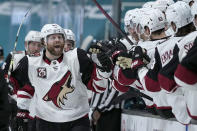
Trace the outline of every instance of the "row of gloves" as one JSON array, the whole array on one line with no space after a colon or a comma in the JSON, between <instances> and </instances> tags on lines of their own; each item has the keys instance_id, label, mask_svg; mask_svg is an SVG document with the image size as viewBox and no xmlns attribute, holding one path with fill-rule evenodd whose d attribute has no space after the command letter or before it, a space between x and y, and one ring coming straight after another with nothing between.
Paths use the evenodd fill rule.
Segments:
<instances>
[{"instance_id":1,"label":"row of gloves","mask_svg":"<svg viewBox=\"0 0 197 131\"><path fill-rule=\"evenodd\" d=\"M98 68L99 68L103 71L109 72L110 71L113 69L114 65L117 65L123 69L131 69L135 70L142 67L147 65L150 61L150 59L148 55L147 56L147 51L139 46L133 46L132 50L128 51L127 50L122 43L111 44L110 47L108 44L100 42L98 42L96 43L91 45L88 51L88 53L90 53L92 57L92 60L96 63ZM95 55L97 55L97 59L99 60L95 60L94 54Z\"/></svg>"}]
</instances>

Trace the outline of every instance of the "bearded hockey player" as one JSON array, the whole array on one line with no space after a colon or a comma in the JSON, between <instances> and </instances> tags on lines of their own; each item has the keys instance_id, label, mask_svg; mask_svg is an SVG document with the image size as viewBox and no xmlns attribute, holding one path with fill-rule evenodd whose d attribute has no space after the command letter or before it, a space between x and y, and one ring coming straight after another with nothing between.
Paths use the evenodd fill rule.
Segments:
<instances>
[{"instance_id":1,"label":"bearded hockey player","mask_svg":"<svg viewBox=\"0 0 197 131\"><path fill-rule=\"evenodd\" d=\"M63 50L66 38L66 36L63 28L56 24L47 24L43 26L42 31L46 48L40 55L36 56L26 56L21 60L19 65L15 71L21 73L20 77L15 78L19 81L27 81L23 83L23 88L18 91L17 94L18 95L17 104L20 109L19 114L23 114L24 118L28 116L28 110L31 105L31 100L33 96L35 104L35 115L40 119L37 119L37 131L60 131L64 130L75 131L86 131L90 130L89 120L87 116L89 111L88 98L86 88L90 89L96 92L103 92L107 84L107 79L111 74L109 67L105 66L112 61L105 55L98 55L98 62L101 66L106 67L104 69L108 68L108 72L100 71L96 66L90 59L87 55L85 51L80 49L76 48L71 51L65 53Z\"/></svg>"}]
</instances>

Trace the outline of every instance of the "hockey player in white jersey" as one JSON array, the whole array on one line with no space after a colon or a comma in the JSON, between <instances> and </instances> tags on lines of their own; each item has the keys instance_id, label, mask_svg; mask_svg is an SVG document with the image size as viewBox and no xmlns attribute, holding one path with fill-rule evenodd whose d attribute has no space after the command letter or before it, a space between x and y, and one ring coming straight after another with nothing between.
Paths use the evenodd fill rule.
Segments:
<instances>
[{"instance_id":1,"label":"hockey player in white jersey","mask_svg":"<svg viewBox=\"0 0 197 131\"><path fill-rule=\"evenodd\" d=\"M75 34L71 31L73 30L68 29L64 29L65 33L67 37L67 40L65 42L64 51L68 51L74 49L76 45L76 41Z\"/></svg>"},{"instance_id":2,"label":"hockey player in white jersey","mask_svg":"<svg viewBox=\"0 0 197 131\"><path fill-rule=\"evenodd\" d=\"M178 51L185 46L183 45L185 44L177 45L184 37L185 36L194 31L196 30L192 21L193 19L191 13L190 7L188 5L181 1L180 1L171 6L167 9L166 16L169 24L170 23L175 33L175 37L172 37L170 40L163 44L159 46L158 45L161 60L162 68L158 76L159 78L161 88L169 92L174 92L172 91L176 89L176 84L173 77L174 77L174 72L179 62L178 57ZM194 42L194 38L195 38L194 36L193 40Z\"/></svg>"},{"instance_id":3,"label":"hockey player in white jersey","mask_svg":"<svg viewBox=\"0 0 197 131\"><path fill-rule=\"evenodd\" d=\"M64 53L63 49L65 42L66 37L63 28L56 24L46 24L41 31L43 34L46 48L40 55L36 56L27 56L22 59L20 63L15 72L21 72L21 77L16 78L19 82L23 79L26 81L22 89L17 92L18 97L17 102L18 107L21 109L20 113L24 115L28 115L28 110L30 101L32 97L35 97L35 101L36 107L35 111L36 115L39 119L37 119L37 130L40 131L62 131L60 130L78 131L90 130L89 121L87 115L89 111L88 98L86 90L87 88L93 91L98 92L103 92L107 84L107 78L111 75L110 68L105 66L112 61L105 55L98 55L98 61L103 68L104 69L108 68L109 72L105 72L98 69L94 63L90 60L85 51L77 48L71 51Z\"/></svg>"},{"instance_id":4,"label":"hockey player in white jersey","mask_svg":"<svg viewBox=\"0 0 197 131\"><path fill-rule=\"evenodd\" d=\"M194 60L189 58L190 56L191 55L187 55L190 49L193 48L193 50L196 48L192 46L196 44L196 42L194 42L194 40L196 36L196 31L192 33L191 33L184 38L183 39L183 40L178 43L179 47L182 47L180 51L179 52L179 60L180 62L185 61L189 60L187 59ZM190 77L189 75L187 78L187 69L181 64L179 64L177 70L176 68L175 79L176 81L179 85L184 86L182 85L186 86L195 85L195 77ZM197 13L196 6L197 8L197 4L196 2L192 5L191 9L193 18L194 18L193 22L196 27L195 22L196 24L195 19L196 15L197 17ZM192 65L188 63L187 68L191 66L192 67L193 67ZM183 74L180 72L184 71L185 69L185 73ZM188 69L188 73L192 73L191 74L194 72L189 72L189 71ZM194 82L190 82L192 81L194 80ZM186 57L188 58L185 58ZM189 78L191 79L188 79ZM184 82L181 82L182 81Z\"/></svg>"},{"instance_id":5,"label":"hockey player in white jersey","mask_svg":"<svg viewBox=\"0 0 197 131\"><path fill-rule=\"evenodd\" d=\"M16 68L16 65L17 67L19 61L26 55L31 55L29 54L33 55L40 52L43 46L42 45L42 40L41 42L42 37L41 33L37 31L32 31L34 30L30 31L29 31L25 38L25 50L23 51L18 51L9 53L9 54L6 59L2 67L2 69L6 72L4 73L8 74L10 63L10 62L12 58L12 54L13 56L13 62L14 60L11 70L12 73ZM12 74L10 78L10 81L14 87L12 88L14 88L12 94L16 95L16 93L20 86L20 83L17 83L12 76L16 74ZM6 77L7 79L7 74Z\"/></svg>"},{"instance_id":6,"label":"hockey player in white jersey","mask_svg":"<svg viewBox=\"0 0 197 131\"><path fill-rule=\"evenodd\" d=\"M148 13L147 11L147 15L144 15L143 18L144 18L140 23L141 29L140 27L141 33L141 34L145 34L149 41L142 42L137 45L139 46L146 49L148 54L150 58L153 58L154 56L154 49L158 43L162 41L158 39L164 38L163 41L166 39L165 37L164 28L165 19L164 15L161 11L156 9L152 9L151 11L150 9ZM159 30L160 31L158 36L157 33L154 32ZM131 75L127 76L129 78L130 76ZM124 84L124 85L126 84L122 83L120 84ZM128 68L130 68L129 66ZM121 74L120 72L119 74Z\"/></svg>"},{"instance_id":7,"label":"hockey player in white jersey","mask_svg":"<svg viewBox=\"0 0 197 131\"><path fill-rule=\"evenodd\" d=\"M150 69L148 69L144 67L139 70L138 71L138 76L145 89L152 92L160 92L157 94L153 95L153 99L158 109L167 108L171 107L174 114L178 121L182 123L187 124L190 122L190 118L188 116L186 109L186 105L184 101L184 97L178 94L177 96L169 95L163 92L161 89L160 81L159 82L158 79L158 73L164 68L162 68L168 61L165 59L165 61L164 62L163 58L173 58L174 57L165 57L167 51L167 54L172 54L173 51L170 50L171 47L173 50L176 43L176 41L180 40L180 38L171 38L164 41L162 42L157 45L156 51L154 55L154 61L152 64ZM176 27L179 28L175 30L177 37L185 34L183 33L181 27L188 24L188 23L181 25L177 23ZM177 15L172 15L172 19L169 20L175 20L175 21L179 20L179 18L179 16L183 14L178 15L179 11L176 11L177 8L176 8L172 10L171 14L175 13ZM180 10L181 10L183 6L178 6ZM181 101L179 102L175 100L180 99ZM168 83L165 81L161 81L162 82ZM174 24L170 21L168 21L168 22ZM172 64L169 66L173 67ZM175 3L178 5L179 5L179 3ZM177 19L173 19L177 17L178 17ZM191 19L189 19L190 21L188 22L191 22ZM171 73L169 70L168 73ZM167 44L169 41L169 45ZM172 44L174 41L174 45ZM188 9L190 8L185 8ZM168 13L168 8L167 11ZM182 13L184 12L179 12ZM167 18L168 20L168 15ZM178 21L181 22L183 21ZM166 87L165 85L164 88Z\"/></svg>"},{"instance_id":8,"label":"hockey player in white jersey","mask_svg":"<svg viewBox=\"0 0 197 131\"><path fill-rule=\"evenodd\" d=\"M156 9L152 9L151 11L145 13L147 14L143 16L143 20L140 23L141 36L143 35L147 37L150 40L139 43L138 45L146 49L147 51L148 56L153 59L154 57L154 50L157 44L166 40L164 29L165 25L165 19L164 15L160 10ZM138 59L132 60L132 58L123 58L125 57L120 58L118 62L120 61L119 66L123 68L122 70L119 70L119 72L115 71L114 72L115 79L118 81L119 85L122 85L135 84L130 82L134 82L136 83L137 75L137 68L135 70L135 67L138 67L138 68L146 65L142 59L140 62L140 59L141 55ZM146 90L144 91L146 92L142 91L142 92L152 97L157 93L152 93L148 91L147 91L146 87L143 82L137 83L139 84L136 84L136 87L141 90ZM148 101L145 100L147 107L152 108L154 104L153 102L146 100ZM118 86L117 81L116 84L115 88L121 89L124 87L122 86ZM156 87L152 89L159 92L160 88L157 90L157 87ZM125 68L131 68L132 65L133 67L134 68L130 70ZM151 63L147 66L150 68ZM128 66L124 66L128 64ZM154 72L155 71L151 72L154 73ZM143 86L141 85L142 83L143 85ZM120 80L123 79L125 80ZM158 15L157 13L158 11Z\"/></svg>"},{"instance_id":9,"label":"hockey player in white jersey","mask_svg":"<svg viewBox=\"0 0 197 131\"><path fill-rule=\"evenodd\" d=\"M177 43L179 50L177 57L178 61L181 63L177 66L176 71L174 71L175 80L179 87L180 88L183 90L185 99L187 104L187 110L191 118L196 119L197 119L197 108L195 102L197 92L196 89L195 78L196 80L195 73L195 60L196 43L197 31L194 31L195 29L192 30L195 32L192 32L185 36L182 40ZM192 9L191 7L193 13L192 14L193 18L195 18L194 8ZM195 2L192 7L194 7L196 6ZM194 20L193 23L195 24Z\"/></svg>"},{"instance_id":10,"label":"hockey player in white jersey","mask_svg":"<svg viewBox=\"0 0 197 131\"><path fill-rule=\"evenodd\" d=\"M137 28L140 22L140 19L146 17L147 14L148 16L150 12L150 14L154 11L150 11L150 10L154 10L155 12L155 9L148 9L142 8L144 9L136 9L138 10L134 13L136 14L132 16L135 18L131 19L131 23L130 21L127 28L128 28L128 29L132 27L133 27L132 31L133 30L137 33L138 33L138 29ZM116 66L114 70L115 70L114 73L115 79L121 83L119 84L125 85L132 84L136 79L135 75L133 79L134 80L120 80L118 79L123 77L118 77L118 74L123 74L120 72L122 72L121 68L118 67L120 66ZM143 35L139 34L136 35L141 36L138 38L143 39L143 41L147 40L146 39L145 40L143 36L143 38L139 38ZM154 48L151 46L150 46L150 44L145 47L149 48L148 47L152 48L150 47ZM144 42L141 42L139 43L138 44L138 45L142 45L143 44L140 44ZM156 11L158 11L157 9ZM136 22L133 22L134 21ZM130 83L127 83L128 82Z\"/></svg>"},{"instance_id":11,"label":"hockey player in white jersey","mask_svg":"<svg viewBox=\"0 0 197 131\"><path fill-rule=\"evenodd\" d=\"M159 72L161 68L161 64L160 55L160 53L161 55L163 50L159 49L160 47L160 45L165 45L166 42L170 40L171 39L164 41L158 44L156 49L154 61L152 64L151 69L149 69L143 68L139 70L138 76L141 82L142 83L145 90L153 92L153 91L155 92L156 91L157 92L161 90L160 85L157 79L157 75ZM170 107L170 106L172 107L175 105L172 105L178 97L174 97L170 96L171 100L171 102L168 102L168 99L166 99L167 96L162 92L158 94L160 95L154 94L156 95L152 94L152 96L154 101L157 106L157 108ZM175 115L178 121L182 122L187 124L190 120L187 116L186 108L184 109L186 110L182 111L183 115L181 116L179 116L179 112L176 112L176 109L178 108L173 108L173 112ZM181 106L182 108L186 107L184 106L184 103L182 107L182 103L178 103L180 108ZM138 65L136 64L130 64L133 65ZM136 61L132 61L133 63ZM179 97L182 98L183 100L183 97ZM134 67L136 66L131 66ZM186 113L186 117L185 115Z\"/></svg>"},{"instance_id":12,"label":"hockey player in white jersey","mask_svg":"<svg viewBox=\"0 0 197 131\"><path fill-rule=\"evenodd\" d=\"M183 30L181 27L190 23L191 23L191 19L187 19L189 23L180 24L176 21L183 22L179 20L183 13L187 13L189 8L185 8L187 9L185 10L184 5L187 5L184 3L182 7L181 5L183 4L176 3L175 6L176 8L173 8L170 13L170 6L167 10L167 14L166 12L168 22L173 24L173 21L169 21L174 19L174 23L176 23L176 27L179 28L174 31L178 34L176 34L176 37L173 37L165 41L158 44L156 50L153 64L144 77L145 70L148 70L145 68L143 68L139 70L138 76L143 85L143 81L144 83L144 87L150 91L160 91L158 95L154 96L153 99L158 108L171 107L174 114L178 121L182 123L187 124L190 122L190 118L188 116L183 96L178 94L176 96L164 93L161 89L161 87L165 88L169 87L167 84L171 85L171 81L161 80L160 81L161 77L157 78L159 72L160 74L164 69L168 68L167 74L171 74L169 73L173 72L168 70L173 68L176 60L177 60L174 55L172 58L173 52L173 50L177 41L181 39L180 36L184 36L186 32L182 32ZM167 61L171 59L174 59L173 64L169 64L170 68L166 67L166 64L170 61ZM185 12L181 12L176 10L177 8L184 11ZM168 15L172 15L170 20ZM191 14L187 17L191 18ZM179 99L183 101L175 101ZM162 84L166 84L166 85L163 86ZM173 15L173 13L175 14L177 15ZM172 7L174 7L173 4ZM173 77L173 76L174 75L170 76Z\"/></svg>"},{"instance_id":13,"label":"hockey player in white jersey","mask_svg":"<svg viewBox=\"0 0 197 131\"><path fill-rule=\"evenodd\" d=\"M144 90L146 90L143 92L153 98L153 102L150 102L146 100L145 101L148 107L152 107L156 104L159 108L159 103L156 103L154 100L158 94L153 92L157 92L160 91L160 87L159 89L157 85L157 80L155 76L157 76L157 68L153 68L152 65L152 64L157 63L154 58L155 58L156 54L155 53L155 48L158 44L162 43L168 39L170 38L166 37L164 30L166 21L165 18L164 14L159 10L157 9L153 9L152 12L154 12L146 16L144 16L144 20L141 20L140 25L139 31L146 37L148 38L148 41L145 41L139 44L139 46L146 49L147 50L147 54L150 58L151 59L149 64L147 65L148 69L146 69L144 68L139 71L137 79L138 77L141 83ZM135 65L137 67L136 69L141 66L145 66L146 65L142 60L141 62L139 61L140 59L135 58L133 59L137 59L132 62L134 64L134 68L132 69L135 69ZM142 78L146 78L144 79L142 81ZM155 86L152 88L153 84ZM148 82L152 82L151 84ZM166 117L170 117L170 114L169 116ZM137 63L137 64L134 63L138 62Z\"/></svg>"},{"instance_id":14,"label":"hockey player in white jersey","mask_svg":"<svg viewBox=\"0 0 197 131\"><path fill-rule=\"evenodd\" d=\"M174 31L175 32L175 36L170 38L169 40L157 46L160 61L161 65L160 64L161 68L159 71L158 78L159 84L163 92L167 91L166 98L167 102L166 104L172 107L172 109L173 113L178 121L182 123L187 124L190 122L191 118L189 118L187 111L185 99L183 95L183 92L179 89L176 88L178 87L176 84L173 77L174 77L174 72L179 62L177 55L178 55L179 48L176 44L183 39L183 37L193 31L194 31L194 27L192 21L191 11L188 5L183 2L178 2L174 4L169 6L166 12L166 17L168 22Z\"/></svg>"},{"instance_id":15,"label":"hockey player in white jersey","mask_svg":"<svg viewBox=\"0 0 197 131\"><path fill-rule=\"evenodd\" d=\"M192 119L197 119L197 109L196 102L197 88L196 90L197 84L197 73L196 68L197 64L195 59L197 58L196 56L197 44L196 33L197 33L196 31L194 35L192 32L192 34L185 37L180 43L180 45L183 41L186 49L182 49L181 53L183 53L182 55L178 55L180 56L179 59L181 61L176 70L174 76L175 74L175 80L176 82L184 92L184 96L186 100L187 106L187 110L189 114ZM194 40L195 37L195 42Z\"/></svg>"},{"instance_id":16,"label":"hockey player in white jersey","mask_svg":"<svg viewBox=\"0 0 197 131\"><path fill-rule=\"evenodd\" d=\"M3 68L6 75L5 77L7 78L8 70L9 70L10 62L12 58L12 54L14 59L14 60L11 71L11 75L9 80L10 84L9 84L11 88L13 88L14 89L9 91L11 97L12 97L11 101L12 113L12 117L15 117L10 121L12 130L16 130L14 128L17 128L23 124L23 121L20 120L20 118L17 118L17 122L15 121L14 120L16 116L17 108L16 104L17 94L18 89L21 88L21 83L18 83L14 78L14 77L19 74L13 74L14 69L15 70L18 63L25 55L32 55L40 52L43 46L42 43L41 38L42 40L42 36L40 32L31 30L31 31L28 32L25 38L25 51L18 51L13 53L12 51L7 57L4 63L2 68ZM28 124L28 127L23 125L23 129L29 128L29 131L33 131L35 126L31 125L34 124L29 121ZM16 127L14 126L17 123ZM28 123L26 122L26 124L25 125ZM14 124L11 123L16 123Z\"/></svg>"}]
</instances>

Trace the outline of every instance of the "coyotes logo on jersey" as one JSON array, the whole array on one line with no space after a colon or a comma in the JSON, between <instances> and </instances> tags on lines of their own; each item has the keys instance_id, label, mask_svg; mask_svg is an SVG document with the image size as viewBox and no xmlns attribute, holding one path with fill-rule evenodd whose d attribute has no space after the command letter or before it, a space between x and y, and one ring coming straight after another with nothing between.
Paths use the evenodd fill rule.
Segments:
<instances>
[{"instance_id":1,"label":"coyotes logo on jersey","mask_svg":"<svg viewBox=\"0 0 197 131\"><path fill-rule=\"evenodd\" d=\"M43 98L44 101L51 101L59 108L61 108L61 105L59 104L63 104L64 106L64 99L68 100L66 99L68 99L67 96L68 93L72 93L73 92L75 88L70 85L71 83L72 78L71 73L69 70L63 77L61 80L54 83L51 88L48 92Z\"/></svg>"}]
</instances>

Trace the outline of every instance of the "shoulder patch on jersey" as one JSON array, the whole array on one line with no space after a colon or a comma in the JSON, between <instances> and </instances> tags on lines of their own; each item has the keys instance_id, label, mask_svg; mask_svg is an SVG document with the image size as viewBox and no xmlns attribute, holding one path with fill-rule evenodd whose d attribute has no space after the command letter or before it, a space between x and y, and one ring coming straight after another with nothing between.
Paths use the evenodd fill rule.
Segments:
<instances>
[{"instance_id":1,"label":"shoulder patch on jersey","mask_svg":"<svg viewBox=\"0 0 197 131\"><path fill-rule=\"evenodd\" d=\"M25 52L23 51L17 51L13 53L17 54L23 54Z\"/></svg>"},{"instance_id":2,"label":"shoulder patch on jersey","mask_svg":"<svg viewBox=\"0 0 197 131\"><path fill-rule=\"evenodd\" d=\"M30 57L37 57L42 55L39 53L35 53L33 54L29 54Z\"/></svg>"}]
</instances>

